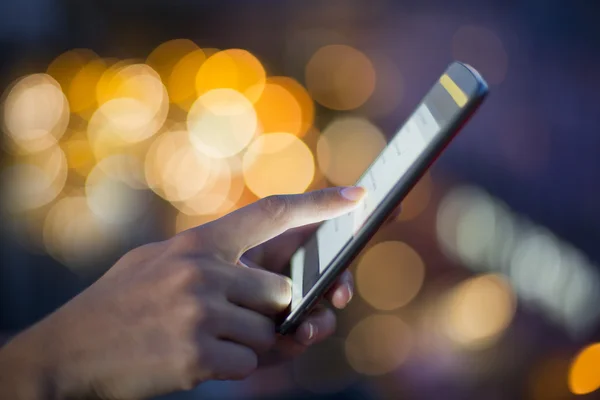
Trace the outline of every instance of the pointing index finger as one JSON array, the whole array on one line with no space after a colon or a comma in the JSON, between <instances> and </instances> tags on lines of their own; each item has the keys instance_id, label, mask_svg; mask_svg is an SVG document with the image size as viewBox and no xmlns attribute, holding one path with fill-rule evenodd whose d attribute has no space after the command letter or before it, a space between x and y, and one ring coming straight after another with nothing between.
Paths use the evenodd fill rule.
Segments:
<instances>
[{"instance_id":1,"label":"pointing index finger","mask_svg":"<svg viewBox=\"0 0 600 400\"><path fill-rule=\"evenodd\" d=\"M227 261L236 262L245 251L279 235L292 228L319 222L340 216L354 209L365 195L365 189L358 187L348 187L344 188L330 188L303 194L271 196L260 200L246 207L240 209L204 226L215 239L215 245L220 253Z\"/></svg>"}]
</instances>

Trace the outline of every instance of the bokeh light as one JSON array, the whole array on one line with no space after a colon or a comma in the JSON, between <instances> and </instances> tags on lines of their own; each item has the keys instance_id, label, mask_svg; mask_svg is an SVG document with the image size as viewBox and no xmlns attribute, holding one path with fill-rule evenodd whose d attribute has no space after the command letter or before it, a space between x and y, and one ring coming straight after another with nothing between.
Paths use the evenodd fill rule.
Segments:
<instances>
[{"instance_id":1,"label":"bokeh light","mask_svg":"<svg viewBox=\"0 0 600 400\"><path fill-rule=\"evenodd\" d=\"M305 88L298 82L292 78L284 77L270 77L267 82L278 85L286 90L293 95L301 110L301 123L298 135L303 136L312 128L315 116L315 109L314 102ZM294 131L289 133L295 133Z\"/></svg>"},{"instance_id":2,"label":"bokeh light","mask_svg":"<svg viewBox=\"0 0 600 400\"><path fill-rule=\"evenodd\" d=\"M69 106L66 98L62 92L58 83L50 76L46 74L35 74L24 77L15 83L6 96L3 106L3 117L5 130L13 145L15 152L20 153L32 153L46 149L55 144L64 133L69 122Z\"/></svg>"},{"instance_id":3,"label":"bokeh light","mask_svg":"<svg viewBox=\"0 0 600 400\"><path fill-rule=\"evenodd\" d=\"M373 65L367 56L355 48L345 45L329 45L323 47L316 52L306 66L306 84L309 92L315 101L328 108L338 110L349 110L357 108L367 101L375 89L376 75Z\"/></svg>"},{"instance_id":4,"label":"bokeh light","mask_svg":"<svg viewBox=\"0 0 600 400\"><path fill-rule=\"evenodd\" d=\"M262 131L267 133L272 132L285 132L292 133L298 136L303 136L307 129L311 126L314 115L314 107L309 96L297 82L290 78L280 77L268 78L261 96L254 105Z\"/></svg>"},{"instance_id":5,"label":"bokeh light","mask_svg":"<svg viewBox=\"0 0 600 400\"><path fill-rule=\"evenodd\" d=\"M483 265L486 257L486 250L492 247L492 240L496 234L496 224L499 220L491 205L491 198L483 191L471 186L462 186L452 190L443 198L439 206L437 218L437 236L442 248L449 257L458 258L479 268ZM507 231L509 238L513 236L511 230Z\"/></svg>"},{"instance_id":6,"label":"bokeh light","mask_svg":"<svg viewBox=\"0 0 600 400\"><path fill-rule=\"evenodd\" d=\"M73 78L66 94L70 105L71 112L76 113L85 118L91 117L91 111L97 106L97 99L96 92L98 84L107 69L106 61L99 59L94 59L80 69Z\"/></svg>"},{"instance_id":7,"label":"bokeh light","mask_svg":"<svg viewBox=\"0 0 600 400\"><path fill-rule=\"evenodd\" d=\"M567 378L569 373L569 356L561 352L545 355L533 368L530 375L529 384L529 398L532 400L562 400L575 398L570 392Z\"/></svg>"},{"instance_id":8,"label":"bokeh light","mask_svg":"<svg viewBox=\"0 0 600 400\"><path fill-rule=\"evenodd\" d=\"M360 321L350 332L346 339L345 349L347 361L357 372L368 375L381 375L393 371L405 362L409 355L413 345L412 333L408 325L397 316L389 315L372 315Z\"/></svg>"},{"instance_id":9,"label":"bokeh light","mask_svg":"<svg viewBox=\"0 0 600 400\"><path fill-rule=\"evenodd\" d=\"M83 132L77 132L70 134L67 140L62 142L61 146L66 156L69 169L73 170L79 175L83 177L87 176L96 163L96 160L86 134Z\"/></svg>"},{"instance_id":10,"label":"bokeh light","mask_svg":"<svg viewBox=\"0 0 600 400\"><path fill-rule=\"evenodd\" d=\"M212 168L211 164L214 160L208 158L193 147L190 141L188 132L183 130L176 130L168 132L157 138L148 151L145 162L145 177L150 188L162 197L171 202L180 202L190 199L201 191L210 179Z\"/></svg>"},{"instance_id":11,"label":"bokeh light","mask_svg":"<svg viewBox=\"0 0 600 400\"><path fill-rule=\"evenodd\" d=\"M407 221L412 220L419 216L428 206L431 200L433 185L431 175L427 172L412 189L402 202L402 211L397 218L398 221Z\"/></svg>"},{"instance_id":12,"label":"bokeh light","mask_svg":"<svg viewBox=\"0 0 600 400\"><path fill-rule=\"evenodd\" d=\"M256 196L261 197L277 194L290 194L304 192L312 182L315 170L314 158L310 150L302 140L289 133L269 133L257 137L248 148L243 157L243 172L246 185Z\"/></svg>"},{"instance_id":13,"label":"bokeh light","mask_svg":"<svg viewBox=\"0 0 600 400\"><path fill-rule=\"evenodd\" d=\"M87 177L85 188L86 199L90 210L94 213L97 218L107 223L114 224L124 224L134 221L142 216L149 204L148 192L138 189L131 185L139 182L140 165L134 165L138 162L133 156L123 155L114 155L106 158L99 162Z\"/></svg>"},{"instance_id":14,"label":"bokeh light","mask_svg":"<svg viewBox=\"0 0 600 400\"><path fill-rule=\"evenodd\" d=\"M210 161L210 168L207 180L201 189L195 195L178 203L174 203L174 206L185 213L191 215L209 215L213 214L220 215L233 209L240 198L244 190L244 180L241 174L241 168L232 164L241 164L240 160L234 158L226 160L216 159ZM234 169L240 171L238 174L234 173Z\"/></svg>"},{"instance_id":15,"label":"bokeh light","mask_svg":"<svg viewBox=\"0 0 600 400\"><path fill-rule=\"evenodd\" d=\"M503 44L499 37L491 29L481 26L477 26L470 25L461 27L454 35L453 40L453 54L454 58L461 61L475 66L485 78L487 82L494 84L498 84L502 82L506 75L508 67L508 56Z\"/></svg>"},{"instance_id":16,"label":"bokeh light","mask_svg":"<svg viewBox=\"0 0 600 400\"><path fill-rule=\"evenodd\" d=\"M19 162L5 167L2 171L2 178L3 196L4 209L10 213L18 213L37 208L49 203L57 197L62 190L66 182L68 169L65 155L61 148L56 145L46 150L21 158Z\"/></svg>"},{"instance_id":17,"label":"bokeh light","mask_svg":"<svg viewBox=\"0 0 600 400\"><path fill-rule=\"evenodd\" d=\"M334 185L345 186L355 184L362 174L386 146L386 141L384 136L378 128L366 119L355 117L345 117L333 121L323 131L317 143L317 158L320 170Z\"/></svg>"},{"instance_id":18,"label":"bokeh light","mask_svg":"<svg viewBox=\"0 0 600 400\"><path fill-rule=\"evenodd\" d=\"M52 76L59 84L64 92L67 93L70 89L71 84L78 72L92 61L98 59L98 55L91 50L81 48L79 49L73 49L61 54L50 63L46 71L48 75Z\"/></svg>"},{"instance_id":19,"label":"bokeh light","mask_svg":"<svg viewBox=\"0 0 600 400\"><path fill-rule=\"evenodd\" d=\"M573 361L570 370L568 379L569 383L569 387L572 392L579 395L586 394L596 391L600 388L600 343L595 343L586 347L579 352Z\"/></svg>"},{"instance_id":20,"label":"bokeh light","mask_svg":"<svg viewBox=\"0 0 600 400\"><path fill-rule=\"evenodd\" d=\"M180 38L182 39L175 39L164 42L155 48L146 59L146 64L155 70L160 76L162 81L166 83L172 75L173 69L177 63L187 55L199 49L199 48L192 40Z\"/></svg>"},{"instance_id":21,"label":"bokeh light","mask_svg":"<svg viewBox=\"0 0 600 400\"><path fill-rule=\"evenodd\" d=\"M100 220L96 216L89 208L85 196L76 195L64 197L54 204L48 213L44 225L44 242L47 252L54 258L72 268L84 268L96 264L98 260L102 260L114 250L118 242L114 231Z\"/></svg>"},{"instance_id":22,"label":"bokeh light","mask_svg":"<svg viewBox=\"0 0 600 400\"><path fill-rule=\"evenodd\" d=\"M516 298L508 282L501 275L488 274L469 279L453 289L444 303L441 315L445 314L444 329L449 338L459 345L469 348L481 348L486 347L494 343L511 323L516 309Z\"/></svg>"},{"instance_id":23,"label":"bokeh light","mask_svg":"<svg viewBox=\"0 0 600 400\"><path fill-rule=\"evenodd\" d=\"M527 306L543 309L549 318L564 325L574 335L583 335L600 319L600 311L595 305L600 299L600 277L595 266L577 249L553 235L549 230L515 214L505 204L477 187L461 186L450 191L440 202L437 219L437 234L442 248L448 256L464 264L474 271L494 271L502 273L510 280L514 289Z\"/></svg>"},{"instance_id":24,"label":"bokeh light","mask_svg":"<svg viewBox=\"0 0 600 400\"><path fill-rule=\"evenodd\" d=\"M135 60L119 60L114 62L103 72L96 85L96 104L102 104L115 97L115 93L118 87L122 82L125 77L119 74L120 71L127 67L135 64Z\"/></svg>"},{"instance_id":25,"label":"bokeh light","mask_svg":"<svg viewBox=\"0 0 600 400\"><path fill-rule=\"evenodd\" d=\"M201 95L215 89L222 89L226 88L235 90L241 93L245 96L253 103L257 101L263 91L266 80L266 73L260 61L248 51L240 49L228 49L216 53L209 57L202 65L197 74L195 83L197 92Z\"/></svg>"},{"instance_id":26,"label":"bokeh light","mask_svg":"<svg viewBox=\"0 0 600 400\"><path fill-rule=\"evenodd\" d=\"M200 48L187 54L178 61L174 66L168 81L167 87L169 96L171 102L176 104L185 110L188 110L196 99L197 95L195 84L196 80L196 76L199 70L206 59L206 56Z\"/></svg>"},{"instance_id":27,"label":"bokeh light","mask_svg":"<svg viewBox=\"0 0 600 400\"><path fill-rule=\"evenodd\" d=\"M140 64L124 66L115 74L108 84L104 93L109 98L94 113L88 125L88 136L95 156L100 159L112 154L120 152L121 148L144 140L155 134L165 123L169 107L167 92L157 73L147 66Z\"/></svg>"},{"instance_id":28,"label":"bokeh light","mask_svg":"<svg viewBox=\"0 0 600 400\"><path fill-rule=\"evenodd\" d=\"M415 250L405 243L396 241L387 241L375 245L367 250L360 260L356 271L357 289L362 298L373 307L380 310L392 310L408 304L418 293L423 283L425 274L425 268L423 260Z\"/></svg>"},{"instance_id":29,"label":"bokeh light","mask_svg":"<svg viewBox=\"0 0 600 400\"><path fill-rule=\"evenodd\" d=\"M256 113L250 101L240 93L232 89L214 89L200 96L192 106L187 117L187 124L192 144L200 151L212 158L225 158L237 154L249 144L256 134L258 125Z\"/></svg>"}]
</instances>

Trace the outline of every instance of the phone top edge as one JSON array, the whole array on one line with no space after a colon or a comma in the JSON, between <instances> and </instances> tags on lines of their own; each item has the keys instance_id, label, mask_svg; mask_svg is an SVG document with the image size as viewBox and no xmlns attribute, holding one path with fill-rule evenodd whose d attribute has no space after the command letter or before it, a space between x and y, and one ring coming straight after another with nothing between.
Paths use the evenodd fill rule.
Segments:
<instances>
[{"instance_id":1,"label":"phone top edge","mask_svg":"<svg viewBox=\"0 0 600 400\"><path fill-rule=\"evenodd\" d=\"M455 61L449 65L446 72L457 81L457 83L463 90L469 94L469 97L477 98L486 96L489 91L489 87L486 81L476 69L469 64L459 61ZM475 87L471 87L471 82L475 83Z\"/></svg>"}]
</instances>

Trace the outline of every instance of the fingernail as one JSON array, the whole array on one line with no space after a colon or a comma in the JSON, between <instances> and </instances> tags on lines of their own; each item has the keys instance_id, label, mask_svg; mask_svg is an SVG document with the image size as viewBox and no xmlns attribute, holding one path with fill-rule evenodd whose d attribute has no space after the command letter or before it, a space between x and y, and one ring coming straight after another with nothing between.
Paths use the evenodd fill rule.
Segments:
<instances>
[{"instance_id":1,"label":"fingernail","mask_svg":"<svg viewBox=\"0 0 600 400\"><path fill-rule=\"evenodd\" d=\"M348 299L347 302L348 304L351 300L353 296L353 289L352 285L348 284L345 284L348 295Z\"/></svg>"},{"instance_id":2,"label":"fingernail","mask_svg":"<svg viewBox=\"0 0 600 400\"><path fill-rule=\"evenodd\" d=\"M309 332L308 335L308 339L311 340L314 338L315 330L314 324L310 323L308 323Z\"/></svg>"},{"instance_id":3,"label":"fingernail","mask_svg":"<svg viewBox=\"0 0 600 400\"><path fill-rule=\"evenodd\" d=\"M284 307L286 307L291 303L292 299L292 287L293 283L291 279L289 277L285 276L281 276L285 282L284 285L284 289L282 295L282 302Z\"/></svg>"},{"instance_id":4,"label":"fingernail","mask_svg":"<svg viewBox=\"0 0 600 400\"><path fill-rule=\"evenodd\" d=\"M365 196L366 192L364 188L360 187L350 186L352 187L346 187L341 190L340 194L345 198L351 201L359 201Z\"/></svg>"},{"instance_id":5,"label":"fingernail","mask_svg":"<svg viewBox=\"0 0 600 400\"><path fill-rule=\"evenodd\" d=\"M314 323L309 322L307 323L307 327L306 329L308 330L307 339L305 343L307 345L308 345L313 341L316 336L317 332L317 328Z\"/></svg>"},{"instance_id":6,"label":"fingernail","mask_svg":"<svg viewBox=\"0 0 600 400\"><path fill-rule=\"evenodd\" d=\"M341 309L345 308L346 305L349 300L348 298L347 300L348 290L344 291L343 289L338 289L334 294L333 298L333 302L336 307L336 308Z\"/></svg>"}]
</instances>

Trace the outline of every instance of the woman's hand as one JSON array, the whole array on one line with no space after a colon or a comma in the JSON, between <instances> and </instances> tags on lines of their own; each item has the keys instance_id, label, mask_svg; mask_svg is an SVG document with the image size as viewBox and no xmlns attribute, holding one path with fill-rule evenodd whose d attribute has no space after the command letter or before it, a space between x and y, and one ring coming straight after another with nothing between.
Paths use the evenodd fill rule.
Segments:
<instances>
[{"instance_id":1,"label":"woman's hand","mask_svg":"<svg viewBox=\"0 0 600 400\"><path fill-rule=\"evenodd\" d=\"M277 339L272 317L286 308L292 299L289 279L277 274L281 269L266 270L239 266L240 256L249 250L295 227L311 224L347 213L356 206L364 192L357 188L332 188L301 195L279 196L266 198L205 225L184 232L166 241L143 246L128 253L94 284L57 311L13 339L0 350L0 398L20 399L53 398L94 398L117 399L144 398L182 389L189 389L208 379L244 379L257 368L260 360L274 348L292 355L297 351L289 343L299 341L302 347L331 333L335 324L330 310L314 314L295 338ZM342 306L350 299L349 281L337 287L332 298L337 306Z\"/></svg>"}]
</instances>

